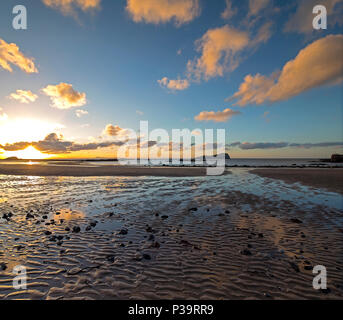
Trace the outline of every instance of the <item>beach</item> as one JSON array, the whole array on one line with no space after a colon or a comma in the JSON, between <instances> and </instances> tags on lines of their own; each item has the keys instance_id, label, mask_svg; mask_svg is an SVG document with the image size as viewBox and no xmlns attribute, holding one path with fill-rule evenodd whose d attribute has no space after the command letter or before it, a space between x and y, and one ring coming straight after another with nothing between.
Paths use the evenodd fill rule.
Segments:
<instances>
[{"instance_id":1,"label":"beach","mask_svg":"<svg viewBox=\"0 0 343 320\"><path fill-rule=\"evenodd\" d=\"M72 163L60 165L48 165L34 164L30 165L24 164L0 164L0 174L11 175L43 176L71 176L76 177L95 176L156 176L173 177L202 176L206 176L206 168L182 167L149 167L127 166L120 166L106 165L102 166L78 165Z\"/></svg>"},{"instance_id":2,"label":"beach","mask_svg":"<svg viewBox=\"0 0 343 320\"><path fill-rule=\"evenodd\" d=\"M261 176L251 173L250 169L238 168L230 170L231 174L217 177L195 176L191 177L127 176L79 177L0 175L1 190L0 201L0 299L265 299L343 299L343 211L341 194L314 187ZM317 265L325 265L329 273L327 290L314 290L312 268ZM13 268L18 265L25 266L28 275L27 290L14 290L12 286ZM331 169L323 169L329 177Z\"/></svg>"},{"instance_id":3,"label":"beach","mask_svg":"<svg viewBox=\"0 0 343 320\"><path fill-rule=\"evenodd\" d=\"M266 169L255 169L251 171L253 173L263 177L271 178L276 179L280 179L290 184L295 183L301 183L301 184L317 188L323 188L330 191L339 193L343 195L343 170L338 168L326 168L320 169L308 168L304 169L290 168L270 168Z\"/></svg>"}]
</instances>

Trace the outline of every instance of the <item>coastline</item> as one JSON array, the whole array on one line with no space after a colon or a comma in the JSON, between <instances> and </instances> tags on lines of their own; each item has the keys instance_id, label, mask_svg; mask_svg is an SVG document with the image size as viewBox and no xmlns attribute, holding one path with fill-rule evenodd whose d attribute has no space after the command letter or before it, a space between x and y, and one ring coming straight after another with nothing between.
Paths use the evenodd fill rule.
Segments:
<instances>
[{"instance_id":1,"label":"coastline","mask_svg":"<svg viewBox=\"0 0 343 320\"><path fill-rule=\"evenodd\" d=\"M189 177L206 176L206 168L202 167L144 167L122 166L90 166L56 165L42 165L12 164L0 165L0 175L38 176L55 176L78 177L115 176L147 176L170 177Z\"/></svg>"},{"instance_id":2,"label":"coastline","mask_svg":"<svg viewBox=\"0 0 343 320\"><path fill-rule=\"evenodd\" d=\"M307 186L318 188L323 188L329 191L338 193L343 194L343 168L307 168L303 169L293 168L261 168L250 170L250 172L262 177L267 178L282 180L287 183L293 184L294 183L300 183Z\"/></svg>"}]
</instances>

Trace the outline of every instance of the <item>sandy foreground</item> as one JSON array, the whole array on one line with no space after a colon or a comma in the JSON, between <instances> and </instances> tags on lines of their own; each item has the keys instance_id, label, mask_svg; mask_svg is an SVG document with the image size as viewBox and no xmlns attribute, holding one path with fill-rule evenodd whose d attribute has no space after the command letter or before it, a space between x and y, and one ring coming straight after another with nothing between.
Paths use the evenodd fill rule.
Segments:
<instances>
[{"instance_id":1,"label":"sandy foreground","mask_svg":"<svg viewBox=\"0 0 343 320\"><path fill-rule=\"evenodd\" d=\"M215 177L102 177L14 176L0 175L0 299L237 299L343 299L343 212L341 195L320 189L289 185L281 180L273 180L252 174L249 169L232 169L232 174ZM328 290L314 290L312 269L318 265L327 267ZM14 268L19 265L27 269L27 290L15 290L12 286Z\"/></svg>"},{"instance_id":2,"label":"sandy foreground","mask_svg":"<svg viewBox=\"0 0 343 320\"><path fill-rule=\"evenodd\" d=\"M111 176L153 176L176 177L206 176L206 168L164 167L150 167L116 166L111 165L105 166L88 166L62 165L47 165L7 164L0 164L0 174L9 175L43 176L68 176L72 177Z\"/></svg>"},{"instance_id":3,"label":"sandy foreground","mask_svg":"<svg viewBox=\"0 0 343 320\"><path fill-rule=\"evenodd\" d=\"M255 169L250 172L256 174L260 176L275 179L279 179L284 181L288 183L300 183L304 185L313 187L318 188L323 188L333 192L335 192L343 194L343 169L335 169L331 168L315 169L311 168L301 169L283 168L271 169Z\"/></svg>"}]
</instances>

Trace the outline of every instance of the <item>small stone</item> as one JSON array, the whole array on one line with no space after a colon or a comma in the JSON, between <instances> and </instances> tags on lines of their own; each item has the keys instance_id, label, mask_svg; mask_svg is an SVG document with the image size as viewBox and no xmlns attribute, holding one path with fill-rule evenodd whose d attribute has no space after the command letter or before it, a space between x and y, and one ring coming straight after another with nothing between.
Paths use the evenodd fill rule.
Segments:
<instances>
[{"instance_id":1,"label":"small stone","mask_svg":"<svg viewBox=\"0 0 343 320\"><path fill-rule=\"evenodd\" d=\"M259 233L258 236L259 238L263 238L264 237L263 233Z\"/></svg>"},{"instance_id":2,"label":"small stone","mask_svg":"<svg viewBox=\"0 0 343 320\"><path fill-rule=\"evenodd\" d=\"M79 233L81 231L80 227L76 226L74 226L72 232L75 233Z\"/></svg>"},{"instance_id":3,"label":"small stone","mask_svg":"<svg viewBox=\"0 0 343 320\"><path fill-rule=\"evenodd\" d=\"M198 211L198 210L195 206L194 208L190 208L189 211L192 212L193 211L194 212Z\"/></svg>"},{"instance_id":4,"label":"small stone","mask_svg":"<svg viewBox=\"0 0 343 320\"><path fill-rule=\"evenodd\" d=\"M165 220L169 218L169 216L165 215L164 215L160 217L162 218L160 219Z\"/></svg>"},{"instance_id":5,"label":"small stone","mask_svg":"<svg viewBox=\"0 0 343 320\"><path fill-rule=\"evenodd\" d=\"M4 263L0 263L0 270L3 271L7 269L7 265Z\"/></svg>"},{"instance_id":6,"label":"small stone","mask_svg":"<svg viewBox=\"0 0 343 320\"><path fill-rule=\"evenodd\" d=\"M86 231L90 231L91 230L91 226L87 226L86 229Z\"/></svg>"},{"instance_id":7,"label":"small stone","mask_svg":"<svg viewBox=\"0 0 343 320\"><path fill-rule=\"evenodd\" d=\"M49 235L53 234L49 231L45 231L45 235L49 236Z\"/></svg>"},{"instance_id":8,"label":"small stone","mask_svg":"<svg viewBox=\"0 0 343 320\"><path fill-rule=\"evenodd\" d=\"M30 213L29 212L26 216L27 221L29 219L33 219L34 217L35 216Z\"/></svg>"},{"instance_id":9,"label":"small stone","mask_svg":"<svg viewBox=\"0 0 343 320\"><path fill-rule=\"evenodd\" d=\"M299 224L303 223L302 222L302 221L296 218L292 218L291 221L291 222Z\"/></svg>"},{"instance_id":10,"label":"small stone","mask_svg":"<svg viewBox=\"0 0 343 320\"><path fill-rule=\"evenodd\" d=\"M127 235L128 234L128 230L126 229L121 229L119 233L119 235Z\"/></svg>"},{"instance_id":11,"label":"small stone","mask_svg":"<svg viewBox=\"0 0 343 320\"><path fill-rule=\"evenodd\" d=\"M250 250L246 249L243 250L239 252L243 255L250 256L252 255L252 254Z\"/></svg>"},{"instance_id":12,"label":"small stone","mask_svg":"<svg viewBox=\"0 0 343 320\"><path fill-rule=\"evenodd\" d=\"M331 289L329 288L325 288L327 289L320 289L320 292L326 294L327 294L331 293Z\"/></svg>"},{"instance_id":13,"label":"small stone","mask_svg":"<svg viewBox=\"0 0 343 320\"><path fill-rule=\"evenodd\" d=\"M148 254L143 254L143 259L147 260L151 260L151 256Z\"/></svg>"},{"instance_id":14,"label":"small stone","mask_svg":"<svg viewBox=\"0 0 343 320\"><path fill-rule=\"evenodd\" d=\"M290 266L297 272L300 272L300 270L298 266L299 265L297 265L293 262L289 262Z\"/></svg>"},{"instance_id":15,"label":"small stone","mask_svg":"<svg viewBox=\"0 0 343 320\"><path fill-rule=\"evenodd\" d=\"M110 255L106 257L106 260L112 263L114 262L115 258L115 256L114 255Z\"/></svg>"},{"instance_id":16,"label":"small stone","mask_svg":"<svg viewBox=\"0 0 343 320\"><path fill-rule=\"evenodd\" d=\"M65 231L69 232L71 230L69 229L71 228L67 227L66 226Z\"/></svg>"},{"instance_id":17,"label":"small stone","mask_svg":"<svg viewBox=\"0 0 343 320\"><path fill-rule=\"evenodd\" d=\"M148 239L149 241L153 241L155 238L156 237L152 234L151 234Z\"/></svg>"}]
</instances>

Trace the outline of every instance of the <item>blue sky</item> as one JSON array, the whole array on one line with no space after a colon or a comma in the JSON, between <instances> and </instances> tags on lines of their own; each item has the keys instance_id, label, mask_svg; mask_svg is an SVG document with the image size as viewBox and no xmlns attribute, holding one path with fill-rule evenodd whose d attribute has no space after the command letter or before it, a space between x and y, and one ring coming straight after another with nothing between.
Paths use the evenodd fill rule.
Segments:
<instances>
[{"instance_id":1,"label":"blue sky","mask_svg":"<svg viewBox=\"0 0 343 320\"><path fill-rule=\"evenodd\" d=\"M148 120L151 129L162 128L169 130L173 128L226 128L228 143L304 143L343 142L342 79L337 79L337 74L315 86L280 101L271 101L266 98L260 104L250 103L243 106L235 105L235 101L225 101L238 91L246 76L259 74L268 77L274 72L281 70L286 63L296 58L300 51L313 43L330 35L342 35L342 26L335 22L336 14L342 10L342 1L325 0L329 8L334 3L335 7L328 13L328 30L285 30L287 24L304 5L301 1L262 1L267 3L255 16L256 22L248 16L254 6L247 1L231 1L232 17L226 20L221 16L227 5L226 1L190 0L199 4L200 8L194 18L184 23L179 21L175 17L158 23L152 22L142 14L141 21L136 21L127 8L127 0L99 0L100 7L95 10L82 10L76 5L73 12L61 12L61 7L51 7L38 0L34 1L22 0L20 4L25 5L28 12L28 29L19 31L12 28L12 8L19 3L15 0L0 1L0 38L7 43L15 43L26 57L32 58L39 73L27 73L14 65L11 72L0 67L0 114L6 114L8 123L17 118L28 118L61 125L59 129L65 140L81 143L97 140L107 125L138 129L140 120ZM269 24L267 39L255 45L247 45L230 57L239 62L232 71L231 62L221 60L219 64L224 68L223 74L194 80L187 70L187 61L197 61L202 55L201 49L197 50L196 41L203 38L208 31L227 27L236 32L240 31L247 34L252 43L261 27ZM230 153L237 157L327 157L336 152L342 152L342 144L329 147L293 148L231 148ZM61 83L71 84L74 91L86 94L86 104L61 110L51 106L51 96L42 93L42 88ZM228 108L241 113L221 122L195 120L196 116L205 111L221 112ZM21 131L12 139L3 135L0 140L1 144L44 139L48 125L31 138L30 132ZM29 90L38 96L34 102L22 103L8 97L18 89ZM165 77L169 79L187 80L189 88L182 90L170 90L157 82ZM77 118L75 110L84 110L89 113ZM309 17L314 17L309 6ZM101 149L93 154L99 156ZM335 80L334 86L329 80Z\"/></svg>"}]
</instances>

